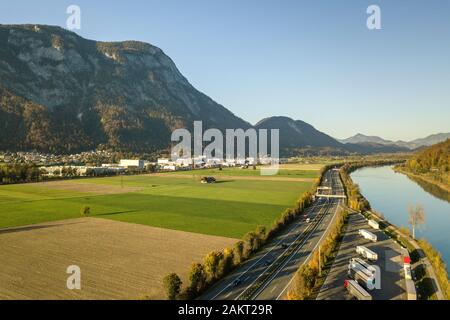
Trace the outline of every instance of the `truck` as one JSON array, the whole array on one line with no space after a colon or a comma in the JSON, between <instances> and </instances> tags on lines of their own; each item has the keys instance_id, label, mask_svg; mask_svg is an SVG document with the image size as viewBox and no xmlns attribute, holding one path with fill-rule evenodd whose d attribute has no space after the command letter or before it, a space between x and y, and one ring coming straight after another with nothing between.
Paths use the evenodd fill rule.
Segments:
<instances>
[{"instance_id":1,"label":"truck","mask_svg":"<svg viewBox=\"0 0 450 320\"><path fill-rule=\"evenodd\" d=\"M360 229L359 231L359 235L363 236L364 238L373 242L377 242L377 236L369 231L364 229Z\"/></svg>"},{"instance_id":2,"label":"truck","mask_svg":"<svg viewBox=\"0 0 450 320\"><path fill-rule=\"evenodd\" d=\"M368 223L368 225L374 229L378 230L380 229L379 224L379 223L374 220L369 220Z\"/></svg>"},{"instance_id":3,"label":"truck","mask_svg":"<svg viewBox=\"0 0 450 320\"><path fill-rule=\"evenodd\" d=\"M374 276L376 276L376 269L372 266L370 265L365 261L359 258L353 258L349 260L349 265L352 264L358 264L360 265L367 270Z\"/></svg>"},{"instance_id":4,"label":"truck","mask_svg":"<svg viewBox=\"0 0 450 320\"><path fill-rule=\"evenodd\" d=\"M412 277L411 266L406 264L404 266L404 271L405 279L408 280L412 280Z\"/></svg>"},{"instance_id":5,"label":"truck","mask_svg":"<svg viewBox=\"0 0 450 320\"><path fill-rule=\"evenodd\" d=\"M354 280L345 280L344 283L344 288L353 296L357 299L360 300L372 300L372 296Z\"/></svg>"},{"instance_id":6,"label":"truck","mask_svg":"<svg viewBox=\"0 0 450 320\"><path fill-rule=\"evenodd\" d=\"M364 246L357 246L356 248L356 252L362 256L362 257L367 259L371 261L377 261L378 259L378 257L377 253L376 253Z\"/></svg>"},{"instance_id":7,"label":"truck","mask_svg":"<svg viewBox=\"0 0 450 320\"><path fill-rule=\"evenodd\" d=\"M348 267L348 276L352 279L356 281L367 289L372 291L375 287L375 277L373 273L368 269L367 269L358 263L350 263Z\"/></svg>"},{"instance_id":8,"label":"truck","mask_svg":"<svg viewBox=\"0 0 450 320\"><path fill-rule=\"evenodd\" d=\"M417 293L414 282L413 280L406 280L406 286L407 300L417 300Z\"/></svg>"}]
</instances>

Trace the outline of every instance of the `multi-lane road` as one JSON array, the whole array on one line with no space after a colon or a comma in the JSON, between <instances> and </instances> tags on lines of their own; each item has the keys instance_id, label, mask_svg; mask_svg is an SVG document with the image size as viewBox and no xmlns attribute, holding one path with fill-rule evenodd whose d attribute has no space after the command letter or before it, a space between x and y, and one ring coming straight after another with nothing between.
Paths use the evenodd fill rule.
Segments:
<instances>
[{"instance_id":1,"label":"multi-lane road","mask_svg":"<svg viewBox=\"0 0 450 320\"><path fill-rule=\"evenodd\" d=\"M321 198L316 200L313 204L305 213L269 242L250 259L207 291L200 299L205 300L254 300L258 299L267 300L274 300L284 298L292 284L294 276L299 267L310 259L312 253L324 237L342 202L342 199L334 198L325 199ZM334 170L330 170L325 173L322 186L330 187L332 195L343 195L344 191L338 172ZM307 218L311 220L307 223Z\"/></svg>"}]
</instances>

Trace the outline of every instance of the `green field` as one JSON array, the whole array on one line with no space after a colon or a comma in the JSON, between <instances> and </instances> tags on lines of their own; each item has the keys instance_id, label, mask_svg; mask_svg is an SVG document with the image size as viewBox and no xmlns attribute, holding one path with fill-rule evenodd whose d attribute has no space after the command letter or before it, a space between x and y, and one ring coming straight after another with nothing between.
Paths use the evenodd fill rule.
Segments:
<instances>
[{"instance_id":1,"label":"green field","mask_svg":"<svg viewBox=\"0 0 450 320\"><path fill-rule=\"evenodd\" d=\"M255 171L251 166L249 169L231 168L224 168L223 170L215 169L206 169L191 171L179 171L172 173L175 174L195 175L218 176L228 176L257 177L261 177L261 172L258 166ZM278 177L299 178L306 179L317 178L319 175L319 170L300 170L284 169L280 169L274 177Z\"/></svg>"},{"instance_id":2,"label":"green field","mask_svg":"<svg viewBox=\"0 0 450 320\"><path fill-rule=\"evenodd\" d=\"M259 225L270 226L285 208L292 207L301 194L310 188L313 182L294 181L243 180L220 181L216 184L206 185L200 183L197 178L183 177L139 176L128 176L124 177L98 178L65 181L64 184L69 185L73 190L44 187L32 184L0 186L0 228L19 226L64 219L80 217L81 206L90 206L92 216L165 228L230 237L239 238ZM139 187L139 191L135 192L114 194L99 194L93 193L96 186L121 188L123 184L124 188ZM224 175L237 176L239 172L254 172L254 170L221 170ZM316 177L318 172L309 172L307 176ZM219 175L215 172L202 174Z\"/></svg>"}]
</instances>

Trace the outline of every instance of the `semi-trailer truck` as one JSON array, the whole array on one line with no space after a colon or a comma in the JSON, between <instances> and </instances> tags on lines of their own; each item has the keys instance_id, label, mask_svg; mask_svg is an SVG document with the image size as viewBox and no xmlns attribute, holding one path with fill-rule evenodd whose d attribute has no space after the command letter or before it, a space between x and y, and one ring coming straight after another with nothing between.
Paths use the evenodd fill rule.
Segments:
<instances>
[{"instance_id":1,"label":"semi-trailer truck","mask_svg":"<svg viewBox=\"0 0 450 320\"><path fill-rule=\"evenodd\" d=\"M345 280L344 283L344 288L353 296L357 299L360 300L372 300L372 296L354 280Z\"/></svg>"},{"instance_id":2,"label":"semi-trailer truck","mask_svg":"<svg viewBox=\"0 0 450 320\"><path fill-rule=\"evenodd\" d=\"M373 273L358 263L350 263L348 267L348 276L356 281L367 289L372 291L375 287L375 277Z\"/></svg>"},{"instance_id":3,"label":"semi-trailer truck","mask_svg":"<svg viewBox=\"0 0 450 320\"><path fill-rule=\"evenodd\" d=\"M355 251L363 257L371 261L376 261L378 260L378 256L377 253L376 253L364 246L357 246Z\"/></svg>"},{"instance_id":4,"label":"semi-trailer truck","mask_svg":"<svg viewBox=\"0 0 450 320\"><path fill-rule=\"evenodd\" d=\"M404 271L405 279L408 280L412 280L412 275L411 266L409 265L404 265Z\"/></svg>"},{"instance_id":5,"label":"semi-trailer truck","mask_svg":"<svg viewBox=\"0 0 450 320\"><path fill-rule=\"evenodd\" d=\"M364 238L373 242L377 242L377 235L376 235L372 233L367 230L363 229L360 229L359 232L360 235L364 237Z\"/></svg>"},{"instance_id":6,"label":"semi-trailer truck","mask_svg":"<svg viewBox=\"0 0 450 320\"><path fill-rule=\"evenodd\" d=\"M376 268L372 266L365 261L359 258L352 258L351 260L350 258L349 264L358 264L360 265L367 270L373 275L376 276Z\"/></svg>"},{"instance_id":7,"label":"semi-trailer truck","mask_svg":"<svg viewBox=\"0 0 450 320\"><path fill-rule=\"evenodd\" d=\"M377 230L379 230L380 229L379 224L379 223L374 220L369 220L368 225L369 223L369 226Z\"/></svg>"},{"instance_id":8,"label":"semi-trailer truck","mask_svg":"<svg viewBox=\"0 0 450 320\"><path fill-rule=\"evenodd\" d=\"M406 286L407 300L417 300L417 293L414 282L413 280L406 280Z\"/></svg>"}]
</instances>

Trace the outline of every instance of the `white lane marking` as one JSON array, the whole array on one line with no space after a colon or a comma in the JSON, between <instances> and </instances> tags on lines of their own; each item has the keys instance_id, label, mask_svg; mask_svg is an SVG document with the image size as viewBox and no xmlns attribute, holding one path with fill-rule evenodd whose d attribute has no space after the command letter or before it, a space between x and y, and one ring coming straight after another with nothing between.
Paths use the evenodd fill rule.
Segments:
<instances>
[{"instance_id":1,"label":"white lane marking","mask_svg":"<svg viewBox=\"0 0 450 320\"><path fill-rule=\"evenodd\" d=\"M302 220L300 220L292 226L292 228L288 230L287 234L284 235L280 241L274 244L270 250L254 263L241 274L236 277L235 280L240 278L267 256L267 255L279 246L284 240L287 236L289 236L292 230L298 227L302 227L304 225ZM213 300L216 298L223 292L231 286L234 281L234 280L233 280L213 297L209 300ZM325 205L320 204L322 205L314 205L307 209L305 213L306 214L317 208L321 209ZM298 219L301 219L301 216L299 216Z\"/></svg>"},{"instance_id":2,"label":"white lane marking","mask_svg":"<svg viewBox=\"0 0 450 320\"><path fill-rule=\"evenodd\" d=\"M289 286L290 286L296 275L295 273L294 275L289 282L278 296L275 300L279 300ZM317 247L321 242L323 238L328 232L324 232L324 233L315 247L308 256L302 265L306 263L309 259L314 251L315 251ZM338 201L333 217L328 225L326 231L329 228L332 222L335 218L337 212L340 206L340 201Z\"/></svg>"},{"instance_id":3,"label":"white lane marking","mask_svg":"<svg viewBox=\"0 0 450 320\"><path fill-rule=\"evenodd\" d=\"M272 293L274 291L276 291L274 290L278 287L276 286L274 286L270 292Z\"/></svg>"},{"instance_id":4,"label":"white lane marking","mask_svg":"<svg viewBox=\"0 0 450 320\"><path fill-rule=\"evenodd\" d=\"M303 247L304 243L309 240L309 239L313 234L322 224L322 222L320 222L312 231L307 237L307 238L302 241L297 250L282 264L281 268L277 269L279 270L269 278L268 282L260 288L258 290L258 294L254 297L258 297L273 280L283 269L292 259ZM291 279L290 283L293 280ZM287 288L283 289L284 290ZM278 301L278 296L277 299Z\"/></svg>"},{"instance_id":5,"label":"white lane marking","mask_svg":"<svg viewBox=\"0 0 450 320\"><path fill-rule=\"evenodd\" d=\"M227 298L231 295L233 291L231 291L224 297Z\"/></svg>"},{"instance_id":6,"label":"white lane marking","mask_svg":"<svg viewBox=\"0 0 450 320\"><path fill-rule=\"evenodd\" d=\"M297 237L291 243L286 249L286 250L281 253L264 271L259 274L257 278L244 289L234 300L238 300L259 278L263 275L264 275L265 271L278 261L285 253L289 251L289 249L293 246L296 241L302 237L305 233L306 232L311 230L309 229L313 229L318 226L312 226L310 223L303 232ZM301 246L304 242L304 239L301 243ZM309 236L311 236L312 232L311 232ZM314 219L317 219L317 215L316 218ZM308 236L307 239L309 238Z\"/></svg>"}]
</instances>

